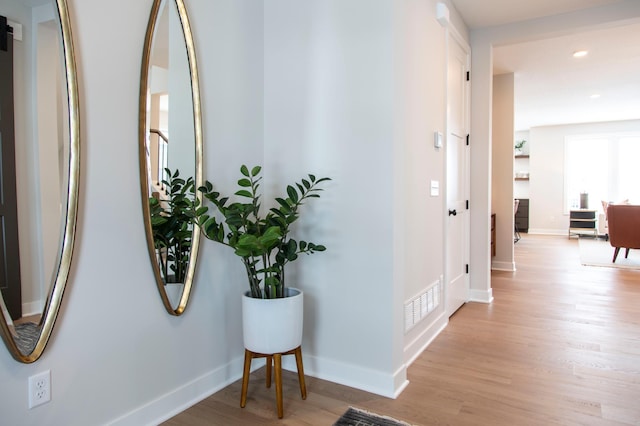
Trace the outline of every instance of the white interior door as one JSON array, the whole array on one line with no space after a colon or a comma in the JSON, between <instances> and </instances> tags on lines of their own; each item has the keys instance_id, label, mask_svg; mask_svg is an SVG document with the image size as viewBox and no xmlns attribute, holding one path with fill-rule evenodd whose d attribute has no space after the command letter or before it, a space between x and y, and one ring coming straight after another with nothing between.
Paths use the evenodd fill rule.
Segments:
<instances>
[{"instance_id":1,"label":"white interior door","mask_svg":"<svg viewBox=\"0 0 640 426\"><path fill-rule=\"evenodd\" d=\"M467 80L468 64L468 50L449 35L448 49L447 100L448 111L447 122L446 156L447 162L446 202L448 213L447 219L445 292L446 308L449 317L469 299L469 282L468 273L470 232L469 227L469 211L468 207L469 193L469 148L467 144L469 105L469 84Z\"/></svg>"}]
</instances>

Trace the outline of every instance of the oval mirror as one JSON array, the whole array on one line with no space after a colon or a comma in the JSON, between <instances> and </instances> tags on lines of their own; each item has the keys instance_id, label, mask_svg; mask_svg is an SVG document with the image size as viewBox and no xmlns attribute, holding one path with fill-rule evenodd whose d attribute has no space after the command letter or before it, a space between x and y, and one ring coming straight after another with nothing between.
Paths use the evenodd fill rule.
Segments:
<instances>
[{"instance_id":1,"label":"oval mirror","mask_svg":"<svg viewBox=\"0 0 640 426\"><path fill-rule=\"evenodd\" d=\"M0 257L1 317L0 326L2 337L12 356L20 362L31 363L41 356L51 335L68 278L74 244L78 199L79 161L79 127L77 81L67 0L5 0L0 3L0 139L2 145L0 190L3 195L0 207L1 233Z\"/></svg>"},{"instance_id":2,"label":"oval mirror","mask_svg":"<svg viewBox=\"0 0 640 426\"><path fill-rule=\"evenodd\" d=\"M155 278L164 306L173 316L182 314L188 302L195 270L199 241L199 230L190 223L186 212L196 199L201 200L201 195L196 190L202 183L202 134L198 80L194 45L186 9L182 0L154 0L146 33L141 75L139 140L141 189L144 218L148 249Z\"/></svg>"}]
</instances>

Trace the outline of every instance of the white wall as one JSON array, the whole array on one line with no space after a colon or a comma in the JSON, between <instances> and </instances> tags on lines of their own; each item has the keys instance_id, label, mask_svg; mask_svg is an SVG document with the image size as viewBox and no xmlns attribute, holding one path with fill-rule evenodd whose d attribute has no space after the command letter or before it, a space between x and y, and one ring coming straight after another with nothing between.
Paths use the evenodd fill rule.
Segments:
<instances>
[{"instance_id":1,"label":"white wall","mask_svg":"<svg viewBox=\"0 0 640 426\"><path fill-rule=\"evenodd\" d=\"M582 124L572 124L531 128L529 133L532 144L530 163L531 174L530 187L530 210L529 214L530 226L529 233L566 235L568 231L569 220L567 214L563 211L564 201L565 138L573 135L592 135L622 132L640 132L640 120ZM597 208L601 200L590 200L590 208Z\"/></svg>"},{"instance_id":2,"label":"white wall","mask_svg":"<svg viewBox=\"0 0 640 426\"><path fill-rule=\"evenodd\" d=\"M303 222L296 225L327 246L329 251L295 263L295 281L288 281L306 292L305 337L303 347L306 354L305 372L357 387L368 387L380 393L393 394L392 346L383 343L374 350L375 343L390 342L395 331L392 319L393 297L393 203L386 201L393 198L393 86L392 3L388 1L318 1L273 0L265 8L265 97L264 101L265 145L265 165L269 182L282 183L268 189L282 193L285 183L297 180L308 172L333 178L320 200L304 206L314 216L302 216Z\"/></svg>"},{"instance_id":3,"label":"white wall","mask_svg":"<svg viewBox=\"0 0 640 426\"><path fill-rule=\"evenodd\" d=\"M435 131L446 135L447 29L436 21L436 1L403 1L396 3L396 75L397 95L395 148L396 152L396 205L398 221L395 250L396 281L404 286L403 301L412 300L444 275L445 206L446 202L445 159L446 148L435 148L433 142ZM437 308L407 332L403 338L405 362L410 363L449 321L444 312L445 303L442 299ZM453 7L448 4L451 14L450 31L457 31L465 37L466 31ZM440 196L430 197L430 184L432 180L440 183Z\"/></svg>"},{"instance_id":4,"label":"white wall","mask_svg":"<svg viewBox=\"0 0 640 426\"><path fill-rule=\"evenodd\" d=\"M333 178L321 201L305 207L319 215L301 227L324 231L322 240L330 249L296 266L297 278L307 297L305 327L306 373L393 397L406 385L406 361L417 353L446 321L439 311L405 337L402 303L438 279L443 272L442 198L429 198L429 181L443 179L443 154L432 147L433 132L445 130L445 69L444 30L435 20L435 2L395 1L356 2L279 0L270 2L265 10L265 163L269 182L290 182L310 171Z\"/></svg>"},{"instance_id":5,"label":"white wall","mask_svg":"<svg viewBox=\"0 0 640 426\"><path fill-rule=\"evenodd\" d=\"M264 164L266 193L271 194L309 172L333 178L320 200L307 206L297 231L302 238L310 234L329 250L301 260L290 277L306 292L304 355L306 373L394 397L406 384L406 358L414 356L447 319L421 324L412 335L404 336L402 302L443 274L442 242L443 200L428 197L428 180L443 179L443 153L432 148L433 131L443 131L445 115L445 68L444 31L434 20L435 1L392 0L314 1L191 0L187 3L194 34L202 89L206 177L224 191L234 190L240 164ZM157 421L240 378L241 371L240 297L245 278L239 260L225 248L204 240L191 301L182 317L168 316L160 301L146 250L139 187L137 135L140 63L145 29L152 2L70 0L80 86L82 138L81 199L77 243L68 290L49 346L40 360L31 366L17 363L4 351L0 351L0 408L3 424L141 424ZM51 369L53 401L33 410L27 409L27 377ZM461 22L453 10L452 21Z\"/></svg>"},{"instance_id":6,"label":"white wall","mask_svg":"<svg viewBox=\"0 0 640 426\"><path fill-rule=\"evenodd\" d=\"M492 188L491 211L496 214L496 255L492 260L492 269L512 271L515 269L513 240L514 236L513 190L514 162L514 73L494 76L493 81L492 161Z\"/></svg>"}]
</instances>

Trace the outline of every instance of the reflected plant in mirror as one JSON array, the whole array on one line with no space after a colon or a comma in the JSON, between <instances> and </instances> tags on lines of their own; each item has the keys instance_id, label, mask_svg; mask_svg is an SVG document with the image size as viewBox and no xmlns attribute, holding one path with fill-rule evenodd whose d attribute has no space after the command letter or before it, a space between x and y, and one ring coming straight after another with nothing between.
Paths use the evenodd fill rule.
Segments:
<instances>
[{"instance_id":1,"label":"reflected plant in mirror","mask_svg":"<svg viewBox=\"0 0 640 426\"><path fill-rule=\"evenodd\" d=\"M79 161L79 113L76 72L67 0L2 0L0 6L0 138L2 142L0 191L3 195L0 214L3 225L0 248L1 330L3 339L13 357L20 362L29 363L39 359L45 349L57 317L68 278L74 243L78 201Z\"/></svg>"},{"instance_id":2,"label":"reflected plant in mirror","mask_svg":"<svg viewBox=\"0 0 640 426\"><path fill-rule=\"evenodd\" d=\"M183 180L177 169L173 175L169 169L165 169L166 173L171 178L162 181L161 189L162 193L154 192L149 199L151 222L156 258L165 285L171 283L184 284L190 258L193 229L189 213L193 207L194 193L194 181L192 177Z\"/></svg>"},{"instance_id":3,"label":"reflected plant in mirror","mask_svg":"<svg viewBox=\"0 0 640 426\"><path fill-rule=\"evenodd\" d=\"M194 201L202 198L194 189L202 183L202 138L199 90L194 45L186 9L183 0L155 0L152 7L146 34L141 73L139 143L141 193L148 250L157 287L166 310L173 315L182 314L188 302L194 275L199 242L199 234L184 213Z\"/></svg>"}]
</instances>

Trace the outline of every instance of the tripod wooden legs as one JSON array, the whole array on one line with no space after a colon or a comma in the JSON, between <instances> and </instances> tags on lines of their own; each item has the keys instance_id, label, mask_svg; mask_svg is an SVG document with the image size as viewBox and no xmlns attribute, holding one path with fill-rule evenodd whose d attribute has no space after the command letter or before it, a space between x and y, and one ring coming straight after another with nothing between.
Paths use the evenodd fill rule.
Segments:
<instances>
[{"instance_id":1,"label":"tripod wooden legs","mask_svg":"<svg viewBox=\"0 0 640 426\"><path fill-rule=\"evenodd\" d=\"M304 375L301 346L292 350L284 353L268 354L262 354L253 352L249 350L245 349L244 367L243 376L240 407L245 407L246 402L251 362L253 358L266 358L266 387L270 389L272 380L272 367L275 367L276 398L278 417L282 419L283 415L282 371L282 356L291 354L295 355L302 400L306 399L306 387L304 379Z\"/></svg>"}]
</instances>

